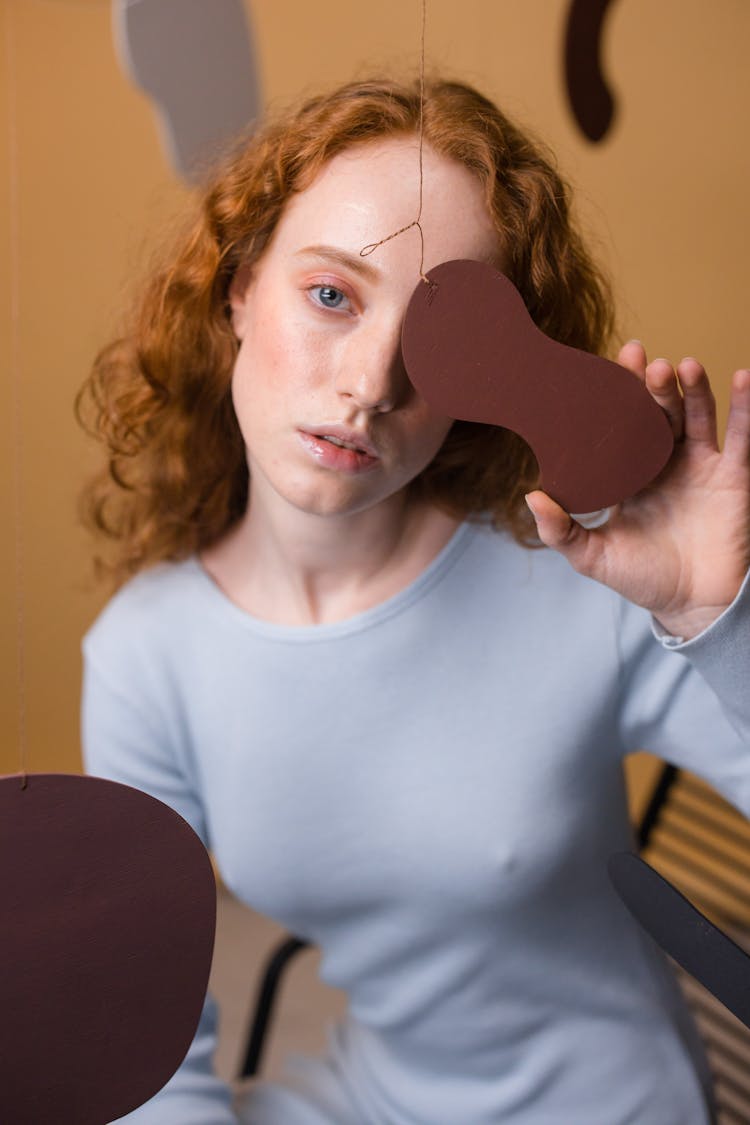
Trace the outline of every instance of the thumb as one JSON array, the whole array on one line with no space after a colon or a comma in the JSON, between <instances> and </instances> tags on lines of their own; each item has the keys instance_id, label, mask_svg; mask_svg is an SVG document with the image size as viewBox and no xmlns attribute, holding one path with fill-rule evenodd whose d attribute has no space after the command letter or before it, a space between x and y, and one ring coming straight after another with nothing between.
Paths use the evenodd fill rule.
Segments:
<instances>
[{"instance_id":1,"label":"thumb","mask_svg":"<svg viewBox=\"0 0 750 1125\"><path fill-rule=\"evenodd\" d=\"M525 500L534 517L540 540L547 546L565 555L573 565L584 551L589 534L587 530L573 519L565 510L543 491L535 490L525 496Z\"/></svg>"}]
</instances>

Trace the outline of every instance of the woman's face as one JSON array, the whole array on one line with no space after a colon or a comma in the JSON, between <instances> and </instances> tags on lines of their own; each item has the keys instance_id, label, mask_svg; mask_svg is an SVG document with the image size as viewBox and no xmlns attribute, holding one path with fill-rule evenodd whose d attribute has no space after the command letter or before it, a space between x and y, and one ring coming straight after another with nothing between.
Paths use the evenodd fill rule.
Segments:
<instances>
[{"instance_id":1,"label":"woman's face","mask_svg":"<svg viewBox=\"0 0 750 1125\"><path fill-rule=\"evenodd\" d=\"M420 240L416 226L385 243L365 258L359 251L411 222L417 216L419 191L418 139L409 137L374 142L353 148L333 158L307 189L291 198L261 259L248 271L239 271L230 291L233 325L240 344L232 384L234 406L247 449L252 501L286 505L323 516L358 512L393 498L430 463L446 437L452 420L433 412L408 379L401 357L400 334L406 307L419 278ZM424 234L424 272L449 259L493 260L499 243L484 202L482 187L467 169L423 147L424 198L421 223Z\"/></svg>"}]
</instances>

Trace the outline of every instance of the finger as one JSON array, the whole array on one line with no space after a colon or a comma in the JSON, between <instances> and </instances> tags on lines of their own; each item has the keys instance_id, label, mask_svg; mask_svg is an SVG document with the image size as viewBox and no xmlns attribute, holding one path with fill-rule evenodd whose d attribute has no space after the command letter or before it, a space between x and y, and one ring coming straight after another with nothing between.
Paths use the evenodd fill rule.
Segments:
<instances>
[{"instance_id":1,"label":"finger","mask_svg":"<svg viewBox=\"0 0 750 1125\"><path fill-rule=\"evenodd\" d=\"M646 386L656 402L664 411L669 421L676 441L683 437L684 430L684 408L683 401L675 371L671 364L665 358L654 359L646 368L645 377Z\"/></svg>"},{"instance_id":2,"label":"finger","mask_svg":"<svg viewBox=\"0 0 750 1125\"><path fill-rule=\"evenodd\" d=\"M683 395L684 425L685 440L691 443L709 446L713 450L718 450L718 441L715 400L708 377L703 366L692 357L686 357L678 363L677 374Z\"/></svg>"},{"instance_id":3,"label":"finger","mask_svg":"<svg viewBox=\"0 0 750 1125\"><path fill-rule=\"evenodd\" d=\"M525 496L526 502L534 517L540 539L547 546L563 554L576 569L587 574L593 574L591 554L596 541L597 532L586 529L575 521L565 510L543 491L537 489Z\"/></svg>"},{"instance_id":4,"label":"finger","mask_svg":"<svg viewBox=\"0 0 750 1125\"><path fill-rule=\"evenodd\" d=\"M724 456L730 461L741 465L746 468L750 467L750 369L739 369L733 375L728 419L724 444Z\"/></svg>"},{"instance_id":5,"label":"finger","mask_svg":"<svg viewBox=\"0 0 750 1125\"><path fill-rule=\"evenodd\" d=\"M632 339L623 345L618 354L618 362L623 366L629 369L641 379L641 381L645 380L645 376L647 361L646 352L643 344L638 339Z\"/></svg>"}]
</instances>

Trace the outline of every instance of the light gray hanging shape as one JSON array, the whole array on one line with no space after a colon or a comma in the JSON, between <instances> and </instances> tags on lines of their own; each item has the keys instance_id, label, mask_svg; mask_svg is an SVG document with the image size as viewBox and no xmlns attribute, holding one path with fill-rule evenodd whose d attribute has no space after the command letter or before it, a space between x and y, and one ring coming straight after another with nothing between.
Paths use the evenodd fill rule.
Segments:
<instances>
[{"instance_id":1,"label":"light gray hanging shape","mask_svg":"<svg viewBox=\"0 0 750 1125\"><path fill-rule=\"evenodd\" d=\"M242 0L113 0L112 15L115 46L121 66L128 77L148 95L156 108L162 141L170 164L180 177L193 183L207 170L233 136L251 126L261 110L261 86L252 30Z\"/></svg>"}]
</instances>

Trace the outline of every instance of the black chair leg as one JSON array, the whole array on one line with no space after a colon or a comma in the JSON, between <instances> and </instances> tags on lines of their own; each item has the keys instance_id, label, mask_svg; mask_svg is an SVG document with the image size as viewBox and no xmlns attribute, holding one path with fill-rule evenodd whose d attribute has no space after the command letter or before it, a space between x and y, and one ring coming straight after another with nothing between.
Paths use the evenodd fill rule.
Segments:
<instances>
[{"instance_id":1,"label":"black chair leg","mask_svg":"<svg viewBox=\"0 0 750 1125\"><path fill-rule=\"evenodd\" d=\"M647 844L668 796L669 792L679 775L678 768L667 762L663 767L650 799L637 830L637 841L639 851L643 851Z\"/></svg>"},{"instance_id":2,"label":"black chair leg","mask_svg":"<svg viewBox=\"0 0 750 1125\"><path fill-rule=\"evenodd\" d=\"M309 946L310 942L294 937L288 937L272 953L267 962L258 992L254 1017L250 1032L243 1066L240 1073L241 1078L253 1077L258 1073L269 1024L281 976L287 965L297 953Z\"/></svg>"}]
</instances>

